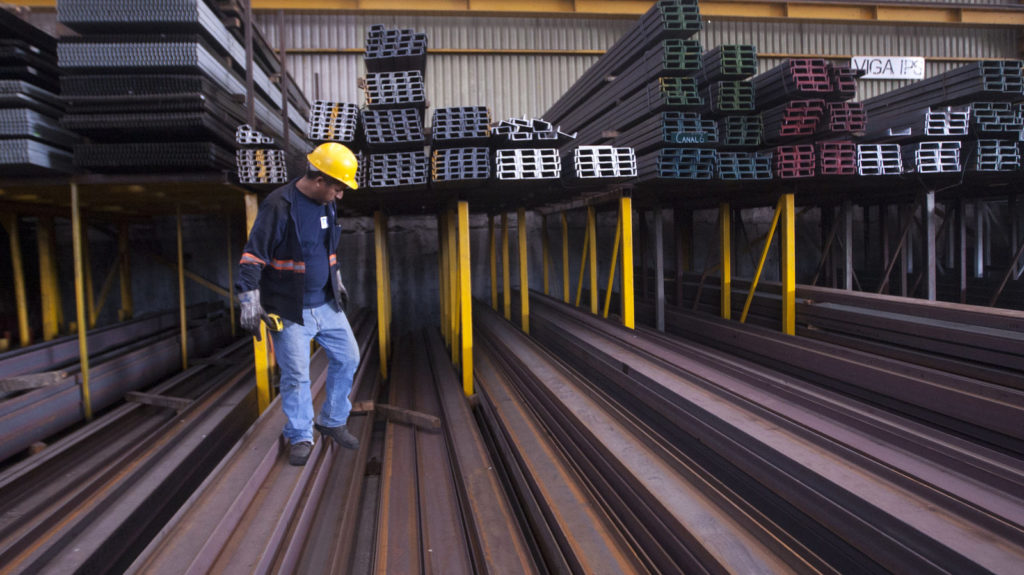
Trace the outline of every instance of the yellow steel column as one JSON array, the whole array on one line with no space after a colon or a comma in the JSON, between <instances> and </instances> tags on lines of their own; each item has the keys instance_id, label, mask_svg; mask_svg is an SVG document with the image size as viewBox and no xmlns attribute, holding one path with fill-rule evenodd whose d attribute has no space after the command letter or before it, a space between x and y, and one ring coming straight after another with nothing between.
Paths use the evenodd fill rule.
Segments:
<instances>
[{"instance_id":1,"label":"yellow steel column","mask_svg":"<svg viewBox=\"0 0 1024 575\"><path fill-rule=\"evenodd\" d=\"M133 303L130 268L130 255L129 224L125 222L120 225L119 236L119 258L121 306L118 315L120 321L130 320L133 315ZM230 306L232 336L235 336L235 317L233 305ZM229 283L231 283L231 273L236 261L231 261L231 254L229 249ZM230 240L230 225L227 231Z\"/></svg>"},{"instance_id":2,"label":"yellow steel column","mask_svg":"<svg viewBox=\"0 0 1024 575\"><path fill-rule=\"evenodd\" d=\"M550 258L549 251L549 243L547 227L547 220L545 215L541 215L542 231L542 254L543 276L543 291L544 295L550 295L549 282L549 262Z\"/></svg>"},{"instance_id":3,"label":"yellow steel column","mask_svg":"<svg viewBox=\"0 0 1024 575\"><path fill-rule=\"evenodd\" d=\"M383 216L383 228L384 234L383 238L384 256L385 313L387 336L386 357L389 362L393 348L394 340L391 332L393 324L392 294L390 278L390 242L388 230L389 230L389 216L385 213Z\"/></svg>"},{"instance_id":4,"label":"yellow steel column","mask_svg":"<svg viewBox=\"0 0 1024 575\"><path fill-rule=\"evenodd\" d=\"M529 335L529 291L528 268L527 240L526 225L526 213L524 208L519 208L517 214L519 264L521 313L521 324L522 330Z\"/></svg>"},{"instance_id":5,"label":"yellow steel column","mask_svg":"<svg viewBox=\"0 0 1024 575\"><path fill-rule=\"evenodd\" d=\"M386 305L385 284L384 235L386 231L382 212L377 210L374 214L375 232L375 251L376 273L377 299L378 333L380 374L383 380L388 378L387 352L388 346L387 314Z\"/></svg>"},{"instance_id":6,"label":"yellow steel column","mask_svg":"<svg viewBox=\"0 0 1024 575\"><path fill-rule=\"evenodd\" d=\"M563 301L568 304L570 300L569 265L568 227L566 214L563 212L560 216L562 231L562 247L563 281Z\"/></svg>"},{"instance_id":7,"label":"yellow steel column","mask_svg":"<svg viewBox=\"0 0 1024 575\"><path fill-rule=\"evenodd\" d=\"M83 232L81 222L77 183L71 181L71 206L72 234L74 257L76 308L76 318L78 335L83 409L86 421L92 421L92 410L89 383L89 373L88 350L86 327L86 313L84 283L84 265L82 255Z\"/></svg>"},{"instance_id":8,"label":"yellow steel column","mask_svg":"<svg viewBox=\"0 0 1024 575\"><path fill-rule=\"evenodd\" d=\"M460 309L458 299L459 266L458 247L458 236L456 216L456 211L452 205L445 209L447 213L447 240L449 264L449 303L452 339L451 356L453 364L458 364L460 356Z\"/></svg>"},{"instance_id":9,"label":"yellow steel column","mask_svg":"<svg viewBox=\"0 0 1024 575\"><path fill-rule=\"evenodd\" d=\"M722 202L720 206L719 222L720 226L721 276L721 317L727 319L731 319L731 209L728 203Z\"/></svg>"},{"instance_id":10,"label":"yellow steel column","mask_svg":"<svg viewBox=\"0 0 1024 575\"><path fill-rule=\"evenodd\" d=\"M233 268L235 264L232 251L231 230L231 222L230 213L226 217L225 228L227 247L228 262L227 266L228 274L228 300L229 314L231 326L231 334L233 338L236 336L235 313L235 294L233 280ZM124 277L122 280L122 301L124 301ZM130 299L130 290L128 293ZM127 255L125 262L127 262Z\"/></svg>"},{"instance_id":11,"label":"yellow steel column","mask_svg":"<svg viewBox=\"0 0 1024 575\"><path fill-rule=\"evenodd\" d=\"M613 252L609 272L608 279L603 308L602 316L607 319L610 309L610 303L615 274L617 270L617 264L622 228L621 213L620 218L617 224L615 238L613 242Z\"/></svg>"},{"instance_id":12,"label":"yellow steel column","mask_svg":"<svg viewBox=\"0 0 1024 575\"><path fill-rule=\"evenodd\" d=\"M507 217L507 213L503 213L501 217L502 237L502 258L503 280L503 306L504 316L506 320L511 320L510 272L509 257L508 226Z\"/></svg>"},{"instance_id":13,"label":"yellow steel column","mask_svg":"<svg viewBox=\"0 0 1024 575\"><path fill-rule=\"evenodd\" d=\"M255 371L257 390L257 397L258 409L261 414L269 406L271 399L269 354L267 338L269 334L264 323L260 322L260 336L258 340L254 335L253 340ZM246 193L244 197L246 216L246 237L248 237L257 216L259 203L257 193Z\"/></svg>"},{"instance_id":14,"label":"yellow steel column","mask_svg":"<svg viewBox=\"0 0 1024 575\"><path fill-rule=\"evenodd\" d=\"M753 297L761 276L765 262L772 244L773 239L782 210L784 198L780 197L773 218L757 268L746 299L740 319L740 323L745 323Z\"/></svg>"},{"instance_id":15,"label":"yellow steel column","mask_svg":"<svg viewBox=\"0 0 1024 575\"><path fill-rule=\"evenodd\" d=\"M52 217L44 216L39 218L37 229L37 238L40 272L40 288L43 341L53 340L59 333L59 324L58 311L59 303L58 282L56 276L56 260L53 248L54 223Z\"/></svg>"},{"instance_id":16,"label":"yellow steel column","mask_svg":"<svg viewBox=\"0 0 1024 575\"><path fill-rule=\"evenodd\" d=\"M590 229L589 225L585 225L585 230L584 239L580 263L580 268L574 304L578 308L580 304L584 277L588 260L590 237Z\"/></svg>"},{"instance_id":17,"label":"yellow steel column","mask_svg":"<svg viewBox=\"0 0 1024 575\"><path fill-rule=\"evenodd\" d=\"M446 211L443 209L438 212L437 220L438 232L439 275L440 291L440 325L444 341L450 346L452 343L449 332L450 330L450 323L448 317L449 310L448 309L449 299L447 282L449 278L448 267L447 232Z\"/></svg>"},{"instance_id":18,"label":"yellow steel column","mask_svg":"<svg viewBox=\"0 0 1024 575\"><path fill-rule=\"evenodd\" d=\"M184 258L183 249L182 217L180 204L176 204L177 238L178 280L180 320L180 333L182 370L188 370L188 349L187 326L187 316L185 292Z\"/></svg>"},{"instance_id":19,"label":"yellow steel column","mask_svg":"<svg viewBox=\"0 0 1024 575\"><path fill-rule=\"evenodd\" d=\"M85 291L86 299L87 319L89 327L94 327L96 314L95 309L94 287L93 282L91 261L88 238L88 224L82 217L82 230L83 236L81 245L84 269Z\"/></svg>"},{"instance_id":20,"label":"yellow steel column","mask_svg":"<svg viewBox=\"0 0 1024 575\"><path fill-rule=\"evenodd\" d=\"M599 309L598 277L597 262L596 210L591 206L587 208L587 225L591 239L590 244L589 256L590 276L590 291L591 313L597 316Z\"/></svg>"},{"instance_id":21,"label":"yellow steel column","mask_svg":"<svg viewBox=\"0 0 1024 575\"><path fill-rule=\"evenodd\" d=\"M632 215L631 197L621 197L620 202L620 217L622 232L622 275L620 288L621 292L622 321L624 326L630 329L635 329L635 316L633 252Z\"/></svg>"},{"instance_id":22,"label":"yellow steel column","mask_svg":"<svg viewBox=\"0 0 1024 575\"><path fill-rule=\"evenodd\" d=\"M796 289L795 218L795 208L794 193L784 194L780 201L783 222L781 247L782 245L782 330L784 334L795 335L795 293Z\"/></svg>"},{"instance_id":23,"label":"yellow steel column","mask_svg":"<svg viewBox=\"0 0 1024 575\"><path fill-rule=\"evenodd\" d=\"M491 297L492 308L496 311L499 309L498 304L497 264L496 242L494 224L494 215L488 215L488 239L490 263L490 275Z\"/></svg>"},{"instance_id":24,"label":"yellow steel column","mask_svg":"<svg viewBox=\"0 0 1024 575\"><path fill-rule=\"evenodd\" d=\"M19 340L22 347L28 346L31 342L31 334L29 326L27 300L23 263L18 226L18 219L15 213L2 214L0 221L7 231L9 238L11 257L19 331Z\"/></svg>"},{"instance_id":25,"label":"yellow steel column","mask_svg":"<svg viewBox=\"0 0 1024 575\"><path fill-rule=\"evenodd\" d=\"M463 200L457 203L459 239L458 237L459 267L459 299L461 303L461 309L460 314L462 327L461 331L462 359L462 382L464 394L469 397L474 394L473 373L473 351L472 310L470 238L468 203Z\"/></svg>"}]
</instances>

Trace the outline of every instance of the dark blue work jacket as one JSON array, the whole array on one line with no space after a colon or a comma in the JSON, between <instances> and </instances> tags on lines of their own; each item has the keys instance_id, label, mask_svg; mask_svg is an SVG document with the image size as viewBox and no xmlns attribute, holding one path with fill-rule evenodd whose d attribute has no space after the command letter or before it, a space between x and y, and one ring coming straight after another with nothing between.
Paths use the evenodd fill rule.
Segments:
<instances>
[{"instance_id":1,"label":"dark blue work jacket","mask_svg":"<svg viewBox=\"0 0 1024 575\"><path fill-rule=\"evenodd\" d=\"M273 191L262 203L240 260L240 271L236 285L238 292L244 292L259 288L263 308L269 313L273 313L302 325L303 296L305 288L305 264L298 232L295 203L296 195L301 193L296 186L298 178ZM333 201L328 206L328 220L331 224L329 246L334 246L329 252L330 279L335 300L340 308L344 309L347 299L347 293L343 284L336 254L341 228L336 222L336 209Z\"/></svg>"}]
</instances>

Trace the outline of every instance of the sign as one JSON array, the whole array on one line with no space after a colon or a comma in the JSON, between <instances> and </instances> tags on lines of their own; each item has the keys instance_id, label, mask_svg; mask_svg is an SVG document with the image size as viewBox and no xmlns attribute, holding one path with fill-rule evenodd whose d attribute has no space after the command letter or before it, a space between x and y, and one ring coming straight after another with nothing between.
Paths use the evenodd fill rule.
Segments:
<instances>
[{"instance_id":1,"label":"sign","mask_svg":"<svg viewBox=\"0 0 1024 575\"><path fill-rule=\"evenodd\" d=\"M851 68L865 71L862 79L901 79L920 80L924 78L925 59L921 57L890 57L868 56L853 56L850 61Z\"/></svg>"}]
</instances>

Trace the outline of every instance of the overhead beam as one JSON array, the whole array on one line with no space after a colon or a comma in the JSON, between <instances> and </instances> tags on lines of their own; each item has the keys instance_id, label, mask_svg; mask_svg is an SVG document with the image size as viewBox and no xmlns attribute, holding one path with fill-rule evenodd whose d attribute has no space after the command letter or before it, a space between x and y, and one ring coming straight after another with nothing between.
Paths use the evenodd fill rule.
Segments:
<instances>
[{"instance_id":1,"label":"overhead beam","mask_svg":"<svg viewBox=\"0 0 1024 575\"><path fill-rule=\"evenodd\" d=\"M884 2L741 0L709 0L700 2L700 11L703 17L710 19L757 21L799 21L890 24L955 25L1012 27L1024 25L1024 8L1017 6L927 4L918 2ZM650 0L533 0L523 3L511 3L500 0L252 0L252 8L257 11L330 11L360 13L474 14L512 16L531 15L614 17L635 17L644 14L651 6ZM10 0L12 4L33 7L54 8L57 0Z\"/></svg>"}]
</instances>

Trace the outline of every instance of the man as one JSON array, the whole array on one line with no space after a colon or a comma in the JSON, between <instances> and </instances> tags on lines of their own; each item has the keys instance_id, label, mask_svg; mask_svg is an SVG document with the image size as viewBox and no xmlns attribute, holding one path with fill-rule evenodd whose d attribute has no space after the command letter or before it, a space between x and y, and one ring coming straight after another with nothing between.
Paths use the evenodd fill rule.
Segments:
<instances>
[{"instance_id":1,"label":"man","mask_svg":"<svg viewBox=\"0 0 1024 575\"><path fill-rule=\"evenodd\" d=\"M359 359L359 350L345 312L347 292L342 282L336 251L340 235L340 226L336 225L335 200L341 200L346 189L356 189L357 160L351 150L339 143L324 143L307 156L309 164L305 175L273 191L262 203L240 261L240 273L236 286L241 304L241 326L259 338L261 319L272 325L268 313L281 317L283 329L272 332L276 357L281 370L280 391L282 408L288 420L282 433L290 445L289 463L304 466L312 450L314 428L343 447L355 449L360 443L345 427L352 406L348 398ZM309 379L309 344L315 338L329 357L326 382L326 398L315 422Z\"/></svg>"}]
</instances>

